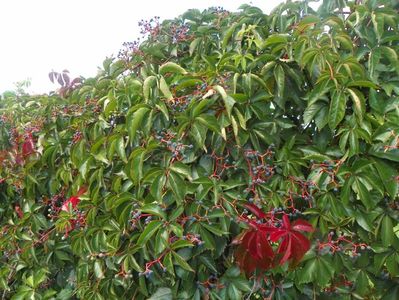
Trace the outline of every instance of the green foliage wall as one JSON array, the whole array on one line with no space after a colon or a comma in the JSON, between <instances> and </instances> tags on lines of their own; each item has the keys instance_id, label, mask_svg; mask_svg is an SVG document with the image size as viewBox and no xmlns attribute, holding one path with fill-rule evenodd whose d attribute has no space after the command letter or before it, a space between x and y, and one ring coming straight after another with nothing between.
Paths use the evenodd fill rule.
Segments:
<instances>
[{"instance_id":1,"label":"green foliage wall","mask_svg":"<svg viewBox=\"0 0 399 300\"><path fill-rule=\"evenodd\" d=\"M100 73L94 78L70 81L67 73L50 73L51 79L62 84L59 93L48 96L9 95L0 99L0 294L3 299L356 299L399 299L399 202L398 195L399 137L399 16L393 1L364 0L355 2L325 1L316 13L304 2L281 4L269 16L253 6L243 5L237 14L214 8L203 11L190 10L178 18L160 23L158 18L141 22L146 41L126 43L116 59L106 59Z\"/></svg>"}]
</instances>

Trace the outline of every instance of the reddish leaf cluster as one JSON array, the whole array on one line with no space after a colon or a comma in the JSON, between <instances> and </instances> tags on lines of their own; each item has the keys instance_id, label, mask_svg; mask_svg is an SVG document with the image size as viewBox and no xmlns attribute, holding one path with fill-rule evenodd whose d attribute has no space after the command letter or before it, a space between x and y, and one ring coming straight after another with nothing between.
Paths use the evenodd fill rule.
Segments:
<instances>
[{"instance_id":1,"label":"reddish leaf cluster","mask_svg":"<svg viewBox=\"0 0 399 300\"><path fill-rule=\"evenodd\" d=\"M63 204L61 208L62 211L67 211L68 213L70 205L74 210L80 201L80 196L82 196L87 190L87 188L85 187L81 187L76 194L77 195L72 196L66 200Z\"/></svg>"},{"instance_id":2,"label":"reddish leaf cluster","mask_svg":"<svg viewBox=\"0 0 399 300\"><path fill-rule=\"evenodd\" d=\"M22 145L22 154L24 158L28 157L30 155L35 153L35 148L32 134L30 133L26 135L26 137L25 141Z\"/></svg>"},{"instance_id":3,"label":"reddish leaf cluster","mask_svg":"<svg viewBox=\"0 0 399 300\"><path fill-rule=\"evenodd\" d=\"M247 275L252 273L257 269L262 270L266 270L289 261L291 266L296 266L310 248L310 240L300 232L311 232L314 230L311 224L304 220L299 219L291 223L288 216L284 214L279 222L275 223L276 220L270 223L269 215L260 210L257 206L250 204L245 206L257 219L253 219L245 218L246 223L251 227L238 236L233 242L238 245L234 255L238 265ZM275 252L269 242L281 242ZM265 223L259 222L266 219Z\"/></svg>"}]
</instances>

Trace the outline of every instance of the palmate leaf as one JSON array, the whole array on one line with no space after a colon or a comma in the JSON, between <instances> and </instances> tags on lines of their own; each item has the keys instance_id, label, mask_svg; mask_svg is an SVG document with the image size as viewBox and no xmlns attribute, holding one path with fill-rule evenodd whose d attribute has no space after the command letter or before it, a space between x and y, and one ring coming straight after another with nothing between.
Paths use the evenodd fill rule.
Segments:
<instances>
[{"instance_id":1,"label":"palmate leaf","mask_svg":"<svg viewBox=\"0 0 399 300\"><path fill-rule=\"evenodd\" d=\"M274 253L266 236L267 232L264 230L251 229L251 230L244 232L240 237L236 238L235 243L239 243L239 245L235 252L235 258L240 268L248 275L255 271L257 269L261 270L265 270L269 269L272 265L274 257Z\"/></svg>"},{"instance_id":2,"label":"palmate leaf","mask_svg":"<svg viewBox=\"0 0 399 300\"><path fill-rule=\"evenodd\" d=\"M283 264L289 260L292 260L290 265L297 265L302 258L310 248L310 242L300 231L313 232L314 230L311 224L306 221L299 219L291 224L287 215L283 215L283 224L281 228L275 228L271 229L270 240L273 242L281 241L280 245L277 252L282 257L279 263Z\"/></svg>"}]
</instances>

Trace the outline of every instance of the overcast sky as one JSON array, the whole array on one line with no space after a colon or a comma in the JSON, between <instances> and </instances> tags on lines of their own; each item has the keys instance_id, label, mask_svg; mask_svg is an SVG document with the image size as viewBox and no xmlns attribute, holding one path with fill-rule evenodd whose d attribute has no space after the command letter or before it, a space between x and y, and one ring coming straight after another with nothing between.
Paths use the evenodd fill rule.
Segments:
<instances>
[{"instance_id":1,"label":"overcast sky","mask_svg":"<svg viewBox=\"0 0 399 300\"><path fill-rule=\"evenodd\" d=\"M137 22L142 19L149 19L154 16L160 16L162 20L176 17L190 8L197 8L202 9L212 6L223 6L226 10L235 11L243 3L251 3L267 13L284 0L179 0L108 0L0 0L0 93L15 88L14 83L30 78L32 83L29 91L33 93L43 93L58 88L51 84L48 78L48 74L51 70L60 71L68 69L71 75L89 77L94 76L105 57L117 54L123 42L135 40L139 35Z\"/></svg>"}]
</instances>

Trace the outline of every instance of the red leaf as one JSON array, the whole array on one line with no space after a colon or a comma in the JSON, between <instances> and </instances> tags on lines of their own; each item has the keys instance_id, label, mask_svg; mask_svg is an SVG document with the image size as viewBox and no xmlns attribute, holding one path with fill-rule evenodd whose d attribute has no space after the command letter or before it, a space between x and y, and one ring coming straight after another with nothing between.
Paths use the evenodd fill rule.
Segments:
<instances>
[{"instance_id":1,"label":"red leaf","mask_svg":"<svg viewBox=\"0 0 399 300\"><path fill-rule=\"evenodd\" d=\"M271 267L274 257L274 253L267 238L267 232L261 226L259 229L253 228L248 229L247 231L240 235L240 238L235 240L235 243L240 243L234 254L237 263L242 270L248 275L255 271L256 269L265 270L269 269Z\"/></svg>"},{"instance_id":2,"label":"red leaf","mask_svg":"<svg viewBox=\"0 0 399 300\"><path fill-rule=\"evenodd\" d=\"M79 202L80 202L80 198L79 197L83 195L87 190L87 188L83 186L83 187L80 188L76 194L77 195L72 196L63 203L61 210L68 212L69 210L69 206L71 203L72 209L75 209Z\"/></svg>"},{"instance_id":3,"label":"red leaf","mask_svg":"<svg viewBox=\"0 0 399 300\"><path fill-rule=\"evenodd\" d=\"M16 205L15 208L15 210L19 218L22 219L24 215L24 214L20 206L18 205Z\"/></svg>"},{"instance_id":4,"label":"red leaf","mask_svg":"<svg viewBox=\"0 0 399 300\"><path fill-rule=\"evenodd\" d=\"M282 240L277 252L281 257L279 264L281 265L291 259L291 265L296 265L303 257L310 248L310 241L301 233L298 231L303 231L310 232L314 230L311 224L304 220L298 219L292 225L287 215L283 215L283 224L281 228L277 228L273 229L270 235L270 241L276 242L281 239Z\"/></svg>"},{"instance_id":5,"label":"red leaf","mask_svg":"<svg viewBox=\"0 0 399 300\"><path fill-rule=\"evenodd\" d=\"M23 157L26 157L34 153L35 153L33 138L31 134L29 134L26 139L24 143L22 145L22 153Z\"/></svg>"},{"instance_id":6,"label":"red leaf","mask_svg":"<svg viewBox=\"0 0 399 300\"><path fill-rule=\"evenodd\" d=\"M252 204L246 204L243 206L247 209L254 215L259 219L265 218L267 215L259 208L256 205Z\"/></svg>"},{"instance_id":7,"label":"red leaf","mask_svg":"<svg viewBox=\"0 0 399 300\"><path fill-rule=\"evenodd\" d=\"M313 232L314 230L311 224L306 221L302 220L303 219L298 219L292 224L292 228L297 231Z\"/></svg>"}]
</instances>

